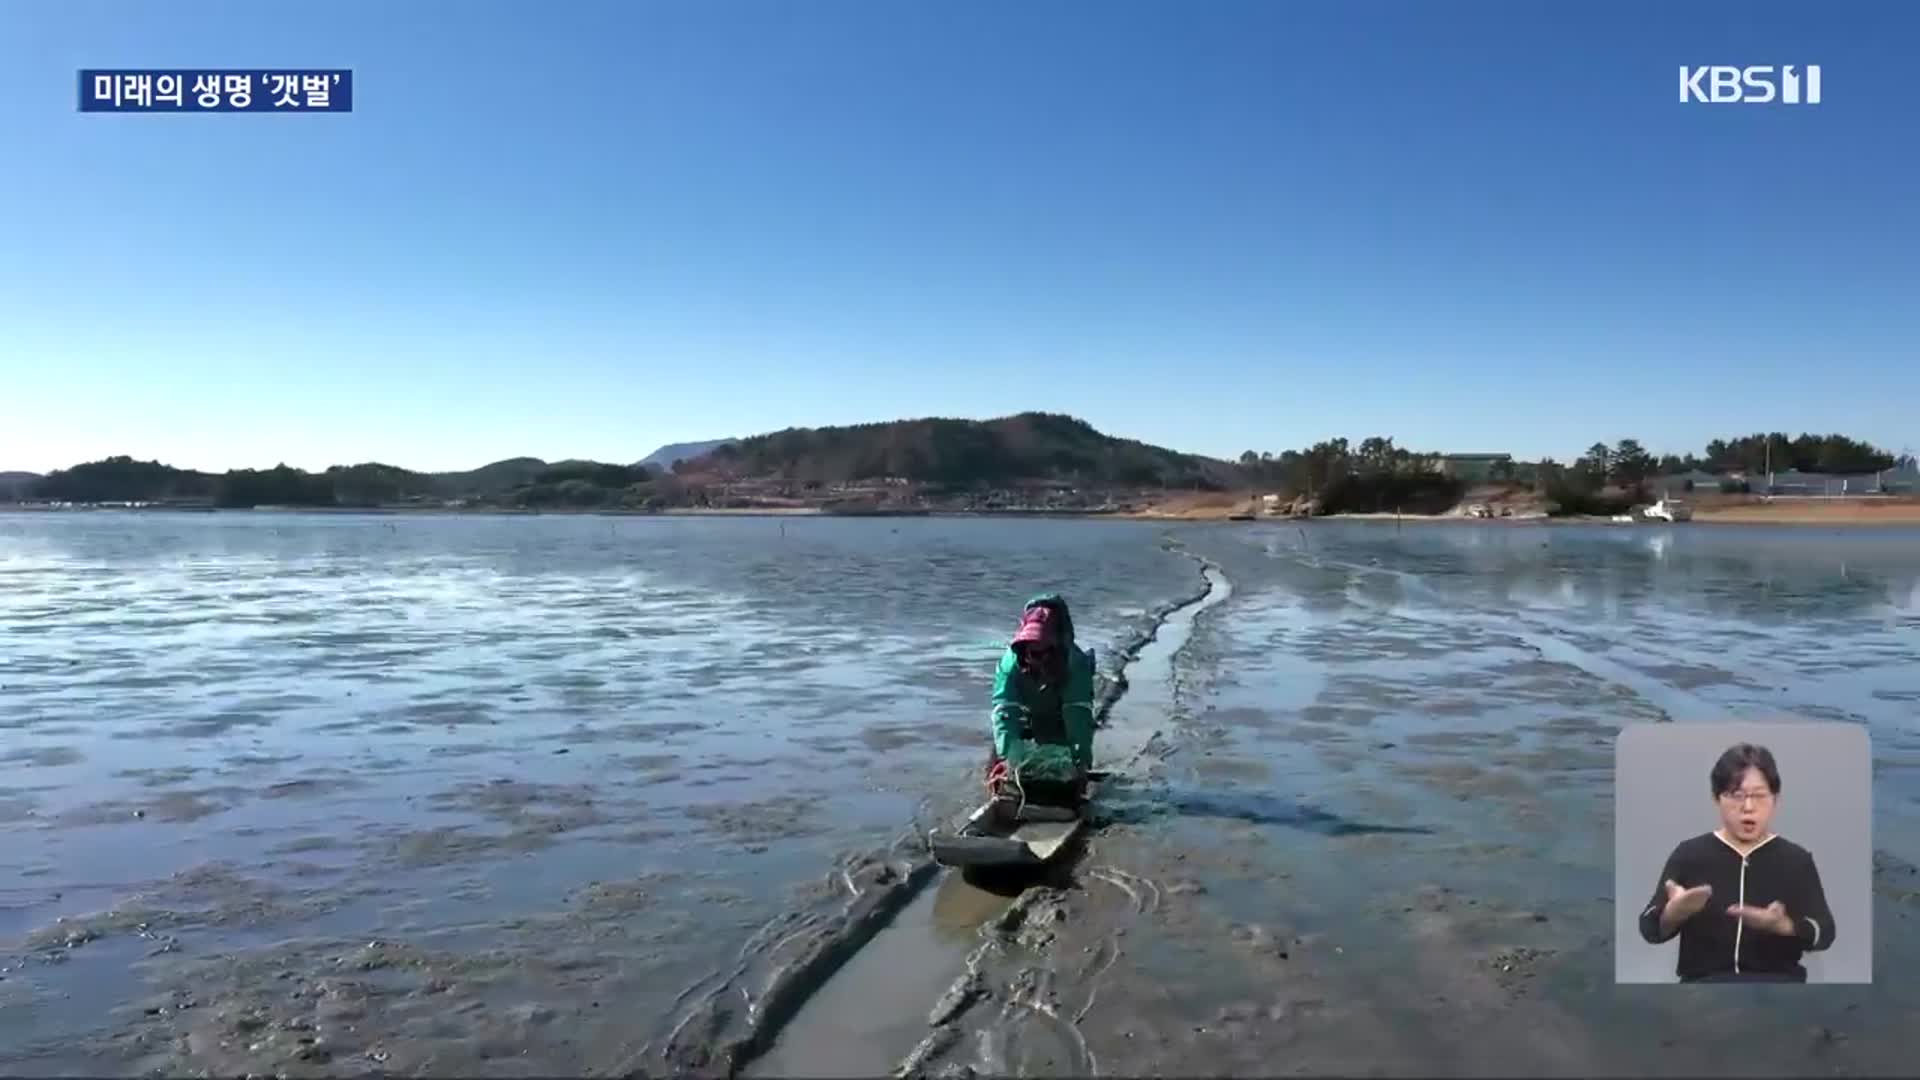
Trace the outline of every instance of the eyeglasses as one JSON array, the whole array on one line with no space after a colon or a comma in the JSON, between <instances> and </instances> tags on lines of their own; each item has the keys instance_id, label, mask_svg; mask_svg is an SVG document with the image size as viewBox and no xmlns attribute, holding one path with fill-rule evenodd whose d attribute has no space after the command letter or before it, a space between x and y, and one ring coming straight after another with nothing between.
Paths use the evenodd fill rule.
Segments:
<instances>
[{"instance_id":1,"label":"eyeglasses","mask_svg":"<svg viewBox=\"0 0 1920 1080\"><path fill-rule=\"evenodd\" d=\"M1723 801L1733 804L1743 804L1751 802L1757 805L1765 805L1773 799L1773 793L1769 790L1759 790L1757 791L1732 791L1721 793L1720 797Z\"/></svg>"}]
</instances>

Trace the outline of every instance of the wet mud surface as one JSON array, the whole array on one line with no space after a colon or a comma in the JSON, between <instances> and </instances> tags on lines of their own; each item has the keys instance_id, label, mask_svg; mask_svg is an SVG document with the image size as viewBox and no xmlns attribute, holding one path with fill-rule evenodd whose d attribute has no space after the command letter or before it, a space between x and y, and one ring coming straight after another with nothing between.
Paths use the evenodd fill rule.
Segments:
<instances>
[{"instance_id":1,"label":"wet mud surface","mask_svg":"<svg viewBox=\"0 0 1920 1080\"><path fill-rule=\"evenodd\" d=\"M1714 579L1647 599L1611 637L1593 629L1587 604L1559 613L1542 603L1494 614L1483 590L1507 605L1526 595L1491 569L1466 582L1477 552L1440 550L1419 578L1366 582L1396 542L1372 532L1346 538L1361 550L1330 566L1334 535L1318 530L1322 557L1246 548L1251 532L1189 540L1234 578L1235 600L1210 614L1186 655L1176 753L1130 791L1120 792L1070 887L1029 892L1019 917L988 927L967 981L968 1008L940 1020L905 1064L908 1074L1311 1075L1894 1075L1906 1068L1901 1026L1920 996L1885 979L1875 987L1617 987L1612 983L1611 736L1624 721L1673 718L1674 706L1702 695L1688 714L1745 710L1749 693L1806 700L1801 664L1782 671L1772 635L1744 635L1738 646L1690 640L1693 620L1725 597ZM1840 603L1803 590L1804 613L1855 635L1847 700L1860 702L1913 682L1891 642L1916 643L1912 564L1892 559L1885 590ZM1913 862L1893 852L1912 792L1882 783L1874 922L1878 971L1903 968L1915 959ZM1641 652L1694 655L1651 676L1669 681L1651 697L1606 675ZM1854 707L1873 730L1883 773L1912 737L1908 714ZM1627 552L1628 565L1601 564L1621 592L1633 564L1659 576L1666 568ZM1367 603L1330 604L1327 595L1368 596ZM1576 601L1549 579L1540 591Z\"/></svg>"},{"instance_id":2,"label":"wet mud surface","mask_svg":"<svg viewBox=\"0 0 1920 1080\"><path fill-rule=\"evenodd\" d=\"M1920 793L1912 705L1920 696L1920 556L1893 538L1687 530L1184 527L1176 532L1072 523L967 531L968 523L913 523L898 534L834 522L790 524L785 542L751 522L658 524L509 522L449 535L456 522L245 526L154 519L76 535L0 520L0 624L9 634L0 787L0 1069L38 1074L535 1075L626 1073L1220 1075L1791 1075L1907 1073L1903 1030L1920 994L1885 976L1920 962ZM1876 752L1875 987L1617 987L1613 984L1611 742L1621 724L1759 715L1866 723ZM1078 855L1027 889L962 887L931 866L917 838L974 800L990 668L1019 599L1044 587L1067 590L1109 674L1171 604L1193 599L1196 556L1232 583L1167 659L1104 681L1110 722L1099 747L1132 763L1102 794L1098 825Z\"/></svg>"},{"instance_id":3,"label":"wet mud surface","mask_svg":"<svg viewBox=\"0 0 1920 1080\"><path fill-rule=\"evenodd\" d=\"M938 882L937 892L907 901L897 915L868 935L858 954L819 965L807 974L828 977L805 992L805 1000L790 1014L763 1016L745 1055L730 1066L749 1066L748 1075L789 1076L877 1075L888 1071L918 1044L923 1002L931 990L961 973L938 997L927 1016L938 1034L982 992L979 953L969 951L980 927L1017 917L1024 891L1035 884L1064 883L1084 844L1077 841L1037 876L1023 871L960 871L927 867L926 883ZM1117 780L1165 751L1165 726L1176 683L1175 660L1189 640L1199 615L1230 597L1231 585L1217 567L1170 540L1165 546L1191 559L1197 580L1190 592L1153 609L1151 623L1119 647L1115 671L1096 686L1097 759Z\"/></svg>"},{"instance_id":4,"label":"wet mud surface","mask_svg":"<svg viewBox=\"0 0 1920 1080\"><path fill-rule=\"evenodd\" d=\"M1161 603L1192 586L1192 564L1161 549L1159 530L954 523L780 523L102 514L0 518L0 723L7 731L0 780L0 1071L43 1073L600 1073L634 1066L712 983L749 961L766 976L810 934L847 917L848 881L863 891L896 865L888 845L971 796L985 729L979 700L1023 598L1040 589L1069 590L1086 640L1106 654L1138 635ZM1088 557L1116 568L1106 582L1082 581Z\"/></svg>"},{"instance_id":5,"label":"wet mud surface","mask_svg":"<svg viewBox=\"0 0 1920 1080\"><path fill-rule=\"evenodd\" d=\"M1624 722L1747 710L1742 694L1806 695L1798 670L1771 687L1762 676L1777 645L1762 635L1735 651L1683 640L1696 593L1678 595L1681 619L1619 635L1633 652L1697 652L1699 659L1651 673L1667 684L1650 696L1607 676L1626 660L1588 622L1562 630L1549 610L1493 619L1479 598L1439 604L1423 580L1411 599L1388 588L1367 605L1325 604L1326 592L1355 595L1354 570L1280 556L1271 567L1226 544L1190 539L1233 576L1235 599L1209 615L1180 664L1169 751L1105 799L1103 825L1067 880L1033 888L987 925L899 1070L909 1075L1721 1075L1898 1074L1906 1066L1898 1023L1920 1000L1897 987L1756 988L1734 996L1708 988L1614 986L1611 803L1612 736ZM1886 640L1916 642L1909 567L1895 564L1891 603L1849 622L1867 661L1850 666L1852 700L1879 699L1913 679ZM1884 789L1874 928L1880 964L1911 962L1917 873L1889 850ZM1881 772L1900 767L1911 718L1884 710L1859 715L1874 728ZM1730 1070L1724 1048L1737 1042L1756 1051ZM1771 705L1781 718L1823 711Z\"/></svg>"}]
</instances>

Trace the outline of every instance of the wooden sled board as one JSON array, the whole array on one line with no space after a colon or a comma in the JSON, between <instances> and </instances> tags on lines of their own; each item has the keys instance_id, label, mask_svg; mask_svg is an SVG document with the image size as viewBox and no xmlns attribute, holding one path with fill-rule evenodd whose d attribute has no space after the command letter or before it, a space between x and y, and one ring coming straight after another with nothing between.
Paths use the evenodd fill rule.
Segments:
<instances>
[{"instance_id":1,"label":"wooden sled board","mask_svg":"<svg viewBox=\"0 0 1920 1080\"><path fill-rule=\"evenodd\" d=\"M987 866L1039 866L1055 858L1088 825L1085 809L1030 804L1022 806L1015 800L1000 798L983 803L958 828L935 830L929 839L936 861L948 867Z\"/></svg>"}]
</instances>

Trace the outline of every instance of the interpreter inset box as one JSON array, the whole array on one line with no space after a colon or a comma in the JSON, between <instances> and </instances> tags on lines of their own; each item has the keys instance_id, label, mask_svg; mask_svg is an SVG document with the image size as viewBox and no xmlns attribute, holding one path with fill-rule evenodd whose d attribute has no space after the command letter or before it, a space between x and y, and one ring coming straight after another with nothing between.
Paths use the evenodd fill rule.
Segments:
<instances>
[{"instance_id":1,"label":"interpreter inset box","mask_svg":"<svg viewBox=\"0 0 1920 1080\"><path fill-rule=\"evenodd\" d=\"M1622 730L1616 746L1615 809L1616 983L1733 982L1867 983L1872 981L1872 759L1869 735L1862 725L1824 721L1635 724Z\"/></svg>"}]
</instances>

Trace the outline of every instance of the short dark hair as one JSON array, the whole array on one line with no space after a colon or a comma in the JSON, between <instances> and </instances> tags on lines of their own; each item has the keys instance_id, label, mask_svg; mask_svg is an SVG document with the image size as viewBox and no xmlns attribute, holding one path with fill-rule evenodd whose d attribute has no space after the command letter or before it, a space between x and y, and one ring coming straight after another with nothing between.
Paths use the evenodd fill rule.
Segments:
<instances>
[{"instance_id":1,"label":"short dark hair","mask_svg":"<svg viewBox=\"0 0 1920 1080\"><path fill-rule=\"evenodd\" d=\"M1749 743L1740 743L1726 750L1715 763L1710 774L1712 792L1716 797L1733 791L1743 778L1748 769L1758 769L1765 779L1772 793L1777 795L1783 785L1773 754L1766 747Z\"/></svg>"}]
</instances>

